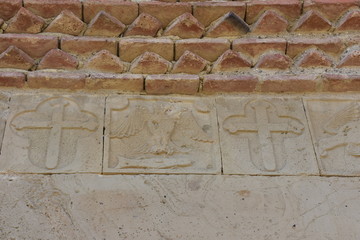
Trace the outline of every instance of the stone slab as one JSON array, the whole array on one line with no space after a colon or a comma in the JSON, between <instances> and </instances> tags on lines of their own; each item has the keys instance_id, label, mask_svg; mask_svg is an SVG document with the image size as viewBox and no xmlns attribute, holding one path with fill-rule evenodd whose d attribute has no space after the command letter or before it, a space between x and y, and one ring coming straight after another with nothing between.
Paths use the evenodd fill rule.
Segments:
<instances>
[{"instance_id":1,"label":"stone slab","mask_svg":"<svg viewBox=\"0 0 360 240\"><path fill-rule=\"evenodd\" d=\"M99 96L61 95L54 94L50 95L44 94L14 94L11 99L10 106L10 113L5 132L4 142L0 159L0 172L35 173L62 173L91 172L100 173L102 165L103 133L103 123L105 103L104 97Z\"/></svg>"},{"instance_id":2,"label":"stone slab","mask_svg":"<svg viewBox=\"0 0 360 240\"><path fill-rule=\"evenodd\" d=\"M0 92L0 148L1 148L3 140L5 129L7 119L9 112L9 106L10 94L5 92Z\"/></svg>"},{"instance_id":3,"label":"stone slab","mask_svg":"<svg viewBox=\"0 0 360 240\"><path fill-rule=\"evenodd\" d=\"M305 114L302 102L300 98L293 98L255 96L251 97L220 97L216 99L219 122L223 167L224 174L249 174L272 175L288 175L305 174L310 175L319 174L315 156L308 128Z\"/></svg>"},{"instance_id":4,"label":"stone slab","mask_svg":"<svg viewBox=\"0 0 360 240\"><path fill-rule=\"evenodd\" d=\"M56 174L52 175L0 175L0 239L62 239L66 240L95 239L130 239L134 240L185 239L219 239L236 240L240 239L253 240L263 239L276 240L336 240L340 239L358 240L360 236L359 178L317 177L296 176L284 177L189 175L139 175L135 176L123 175L100 176L92 174Z\"/></svg>"},{"instance_id":5,"label":"stone slab","mask_svg":"<svg viewBox=\"0 0 360 240\"><path fill-rule=\"evenodd\" d=\"M221 169L221 160L219 146L215 103L213 98L177 97L133 96L112 96L107 98L106 110L104 164L103 173L110 173L219 173Z\"/></svg>"},{"instance_id":6,"label":"stone slab","mask_svg":"<svg viewBox=\"0 0 360 240\"><path fill-rule=\"evenodd\" d=\"M314 144L317 154L321 174L326 175L331 175L360 176L360 107L359 96L353 95L336 95L336 99L334 96L308 97L304 100L311 130Z\"/></svg>"}]
</instances>

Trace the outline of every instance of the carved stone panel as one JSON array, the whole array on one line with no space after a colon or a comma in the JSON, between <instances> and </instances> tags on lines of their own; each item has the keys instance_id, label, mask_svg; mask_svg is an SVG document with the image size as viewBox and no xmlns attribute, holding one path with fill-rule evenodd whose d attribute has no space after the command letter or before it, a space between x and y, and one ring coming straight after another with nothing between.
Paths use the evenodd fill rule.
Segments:
<instances>
[{"instance_id":1,"label":"carved stone panel","mask_svg":"<svg viewBox=\"0 0 360 240\"><path fill-rule=\"evenodd\" d=\"M232 97L223 98L221 97L217 99L217 109L219 116L220 134L223 164L223 169L225 174L256 174L273 175L284 174L288 175L295 174L318 174L318 170L308 129L301 99L291 99L258 97L246 98Z\"/></svg>"},{"instance_id":2,"label":"carved stone panel","mask_svg":"<svg viewBox=\"0 0 360 240\"><path fill-rule=\"evenodd\" d=\"M332 98L306 98L305 103L307 114L309 118L309 123L315 145L321 174L328 175L353 175L360 176L360 99L352 98L349 96L337 96L336 99Z\"/></svg>"},{"instance_id":3,"label":"carved stone panel","mask_svg":"<svg viewBox=\"0 0 360 240\"><path fill-rule=\"evenodd\" d=\"M104 97L72 96L48 95L29 95L19 94L12 97L10 105L10 111L11 111L5 133L3 150L0 159L0 172L41 173L50 173L101 172L102 162L102 145L104 101Z\"/></svg>"},{"instance_id":4,"label":"carved stone panel","mask_svg":"<svg viewBox=\"0 0 360 240\"><path fill-rule=\"evenodd\" d=\"M6 123L9 112L9 94L5 93L0 93L0 150L2 145L5 128Z\"/></svg>"},{"instance_id":5,"label":"carved stone panel","mask_svg":"<svg viewBox=\"0 0 360 240\"><path fill-rule=\"evenodd\" d=\"M214 100L209 98L180 97L120 96L112 96L107 99L105 148L104 157L104 173L216 173L220 173L221 160L218 139L216 114Z\"/></svg>"}]
</instances>

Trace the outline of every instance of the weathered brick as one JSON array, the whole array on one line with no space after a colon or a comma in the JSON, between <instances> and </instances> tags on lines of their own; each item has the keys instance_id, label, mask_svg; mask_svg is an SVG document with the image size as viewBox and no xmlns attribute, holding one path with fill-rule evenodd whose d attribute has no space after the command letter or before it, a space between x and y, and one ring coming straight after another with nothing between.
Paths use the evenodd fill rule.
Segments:
<instances>
[{"instance_id":1,"label":"weathered brick","mask_svg":"<svg viewBox=\"0 0 360 240\"><path fill-rule=\"evenodd\" d=\"M340 39L336 37L320 38L315 38L298 37L300 38L295 38L288 40L287 55L292 58L293 58L307 49L312 47L316 47L328 54L335 56L339 55L343 51L345 47L343 43Z\"/></svg>"},{"instance_id":2,"label":"weathered brick","mask_svg":"<svg viewBox=\"0 0 360 240\"><path fill-rule=\"evenodd\" d=\"M10 46L7 50L0 54L0 68L13 68L18 69L29 70L35 63L33 59L24 52L18 48L14 46Z\"/></svg>"},{"instance_id":3,"label":"weathered brick","mask_svg":"<svg viewBox=\"0 0 360 240\"><path fill-rule=\"evenodd\" d=\"M250 75L238 75L240 74L232 75L233 74L227 75L214 74L204 75L202 92L206 93L219 93L223 92L228 93L243 92L251 92L255 91L258 81L257 77Z\"/></svg>"},{"instance_id":4,"label":"weathered brick","mask_svg":"<svg viewBox=\"0 0 360 240\"><path fill-rule=\"evenodd\" d=\"M3 20L8 20L16 14L18 10L22 7L22 0L1 0L0 3L0 18L5 19Z\"/></svg>"},{"instance_id":5,"label":"weathered brick","mask_svg":"<svg viewBox=\"0 0 360 240\"><path fill-rule=\"evenodd\" d=\"M241 18L244 19L245 15L245 3L241 2L201 2L199 3L194 3L193 6L193 11L194 17L198 19L205 27L209 26L212 22L216 20L225 14L229 12L233 12L234 13Z\"/></svg>"},{"instance_id":6,"label":"weathered brick","mask_svg":"<svg viewBox=\"0 0 360 240\"><path fill-rule=\"evenodd\" d=\"M264 14L263 13L257 21L251 28L251 32L254 34L275 34L285 32L287 31L288 23L288 22L285 18L280 15L275 11L271 10L267 10Z\"/></svg>"},{"instance_id":7,"label":"weathered brick","mask_svg":"<svg viewBox=\"0 0 360 240\"><path fill-rule=\"evenodd\" d=\"M175 74L168 74L166 75L148 75L145 80L145 89L147 93L152 94L194 94L198 92L200 81L198 75Z\"/></svg>"},{"instance_id":8,"label":"weathered brick","mask_svg":"<svg viewBox=\"0 0 360 240\"><path fill-rule=\"evenodd\" d=\"M316 11L311 10L309 11L303 15L301 17L293 27L293 31L300 32L311 32L328 31L332 26L331 22L330 22L319 13Z\"/></svg>"},{"instance_id":9,"label":"weathered brick","mask_svg":"<svg viewBox=\"0 0 360 240\"><path fill-rule=\"evenodd\" d=\"M0 18L0 28L3 24L4 22L4 20Z\"/></svg>"},{"instance_id":10,"label":"weathered brick","mask_svg":"<svg viewBox=\"0 0 360 240\"><path fill-rule=\"evenodd\" d=\"M323 83L323 91L328 92L341 92L356 91L360 91L360 75L358 74L351 74L353 75L347 74L324 74L322 75Z\"/></svg>"},{"instance_id":11,"label":"weathered brick","mask_svg":"<svg viewBox=\"0 0 360 240\"><path fill-rule=\"evenodd\" d=\"M27 76L27 80L29 88L51 88L68 89L73 90L77 89L81 89L85 87L85 82L86 74L74 73L64 73L44 72L29 72Z\"/></svg>"},{"instance_id":12,"label":"weathered brick","mask_svg":"<svg viewBox=\"0 0 360 240\"><path fill-rule=\"evenodd\" d=\"M94 90L105 89L110 89L122 91L127 92L142 92L144 87L144 80L142 74L102 74L91 74L86 80L86 88Z\"/></svg>"},{"instance_id":13,"label":"weathered brick","mask_svg":"<svg viewBox=\"0 0 360 240\"><path fill-rule=\"evenodd\" d=\"M121 73L126 71L128 67L126 63L122 62L117 56L110 53L109 51L105 50L101 50L93 56L85 63L84 68L85 69L102 72L117 73Z\"/></svg>"},{"instance_id":14,"label":"weathered brick","mask_svg":"<svg viewBox=\"0 0 360 240\"><path fill-rule=\"evenodd\" d=\"M78 62L77 58L59 49L52 49L42 58L39 64L37 69L39 70L44 69L58 69L69 70L73 70L77 69L78 63Z\"/></svg>"},{"instance_id":15,"label":"weathered brick","mask_svg":"<svg viewBox=\"0 0 360 240\"><path fill-rule=\"evenodd\" d=\"M131 73L142 74L163 74L170 70L171 66L171 63L163 58L159 55L155 53L151 52L145 52L145 53L141 55L132 62L130 70Z\"/></svg>"},{"instance_id":16,"label":"weathered brick","mask_svg":"<svg viewBox=\"0 0 360 240\"><path fill-rule=\"evenodd\" d=\"M295 92L313 92L317 91L317 89L319 82L317 79L317 75L271 75L266 77L261 81L259 90L262 92L274 92L278 93Z\"/></svg>"},{"instance_id":17,"label":"weathered brick","mask_svg":"<svg viewBox=\"0 0 360 240\"><path fill-rule=\"evenodd\" d=\"M265 52L270 50L277 51L281 52L285 54L286 46L286 41L287 40L278 38L270 39L245 38L241 39L235 39L232 44L232 49L239 52L244 53L254 58L257 58Z\"/></svg>"},{"instance_id":18,"label":"weathered brick","mask_svg":"<svg viewBox=\"0 0 360 240\"><path fill-rule=\"evenodd\" d=\"M50 24L44 31L45 32L50 32L67 34L76 36L80 34L84 29L86 25L75 15L70 11L66 10L60 13Z\"/></svg>"},{"instance_id":19,"label":"weathered brick","mask_svg":"<svg viewBox=\"0 0 360 240\"><path fill-rule=\"evenodd\" d=\"M84 34L86 36L100 36L113 37L117 37L125 30L126 26L120 21L116 18L112 16L104 11L100 11L90 22L87 29Z\"/></svg>"},{"instance_id":20,"label":"weathered brick","mask_svg":"<svg viewBox=\"0 0 360 240\"><path fill-rule=\"evenodd\" d=\"M312 48L307 50L296 59L296 63L294 65L297 67L305 68L316 67L330 67L333 65L333 61L323 52L322 51L315 48Z\"/></svg>"},{"instance_id":21,"label":"weathered brick","mask_svg":"<svg viewBox=\"0 0 360 240\"><path fill-rule=\"evenodd\" d=\"M54 48L57 48L58 44L58 38L53 36L32 35L28 34L0 34L0 52L5 51L8 47L12 45L17 47L27 53L30 57L35 58L39 58L43 56L50 50Z\"/></svg>"},{"instance_id":22,"label":"weathered brick","mask_svg":"<svg viewBox=\"0 0 360 240\"><path fill-rule=\"evenodd\" d=\"M342 57L337 67L340 68L354 68L356 69L360 67L360 46L354 46L349 48L344 52Z\"/></svg>"},{"instance_id":23,"label":"weathered brick","mask_svg":"<svg viewBox=\"0 0 360 240\"><path fill-rule=\"evenodd\" d=\"M141 13L135 20L128 28L129 29L125 32L124 36L137 36L135 35L142 36L150 36L155 37L157 33L162 27L162 23L156 18L148 14L144 13Z\"/></svg>"},{"instance_id":24,"label":"weathered brick","mask_svg":"<svg viewBox=\"0 0 360 240\"><path fill-rule=\"evenodd\" d=\"M101 50L107 50L113 54L117 55L117 44L116 39L110 38L105 38L85 37L63 37L61 40L61 49L67 52L77 55L83 56L87 56L91 55L95 52L97 52Z\"/></svg>"},{"instance_id":25,"label":"weathered brick","mask_svg":"<svg viewBox=\"0 0 360 240\"><path fill-rule=\"evenodd\" d=\"M162 23L164 27L166 26L172 21L179 16L185 13L191 13L192 11L191 5L188 3L168 3L152 1L153 2L140 2L139 5L139 13L146 13L151 15L155 17L162 22Z\"/></svg>"},{"instance_id":26,"label":"weathered brick","mask_svg":"<svg viewBox=\"0 0 360 240\"><path fill-rule=\"evenodd\" d=\"M339 21L337 25L336 30L338 32L353 31L355 32L360 31L360 10L352 10L345 14Z\"/></svg>"},{"instance_id":27,"label":"weathered brick","mask_svg":"<svg viewBox=\"0 0 360 240\"><path fill-rule=\"evenodd\" d=\"M328 20L333 21L337 20L339 18L350 8L355 8L359 6L359 1L357 0L304 0L303 10L306 12L310 10L316 10L322 13Z\"/></svg>"},{"instance_id":28,"label":"weathered brick","mask_svg":"<svg viewBox=\"0 0 360 240\"><path fill-rule=\"evenodd\" d=\"M28 10L24 8L20 8L20 9L17 13L10 21L5 31L7 33L37 33L41 32L43 26L44 26L45 22L42 18L38 17Z\"/></svg>"},{"instance_id":29,"label":"weathered brick","mask_svg":"<svg viewBox=\"0 0 360 240\"><path fill-rule=\"evenodd\" d=\"M175 42L175 60L179 59L182 54L187 50L191 51L192 52L209 61L214 61L222 54L227 50L230 49L230 43L228 40L224 39L187 39L185 40L179 40Z\"/></svg>"},{"instance_id":30,"label":"weathered brick","mask_svg":"<svg viewBox=\"0 0 360 240\"><path fill-rule=\"evenodd\" d=\"M26 77L25 78L25 74L17 72L0 72L0 86L5 87L15 87L20 88L24 86Z\"/></svg>"},{"instance_id":31,"label":"weathered brick","mask_svg":"<svg viewBox=\"0 0 360 240\"><path fill-rule=\"evenodd\" d=\"M212 73L223 72L233 72L238 71L245 68L249 68L253 65L252 64L247 58L238 52L232 50L228 50L223 54L221 55L213 65L212 72Z\"/></svg>"},{"instance_id":32,"label":"weathered brick","mask_svg":"<svg viewBox=\"0 0 360 240\"><path fill-rule=\"evenodd\" d=\"M137 57L145 52L153 52L158 54L167 60L172 62L174 55L174 44L172 40L168 39L148 39L130 38L125 39L120 39L119 44L119 54L120 58L124 61L131 62Z\"/></svg>"},{"instance_id":33,"label":"weathered brick","mask_svg":"<svg viewBox=\"0 0 360 240\"><path fill-rule=\"evenodd\" d=\"M175 63L171 72L174 73L183 73L194 74L198 74L205 69L209 62L197 55L189 51L185 51L183 55L179 58L177 62Z\"/></svg>"},{"instance_id":34,"label":"weathered brick","mask_svg":"<svg viewBox=\"0 0 360 240\"><path fill-rule=\"evenodd\" d=\"M184 39L187 38L199 38L203 35L205 27L191 14L189 13L185 13L175 19L165 30L163 34L165 36L177 36Z\"/></svg>"},{"instance_id":35,"label":"weathered brick","mask_svg":"<svg viewBox=\"0 0 360 240\"><path fill-rule=\"evenodd\" d=\"M266 53L260 57L256 65L255 64L255 68L268 69L282 69L282 70L286 69L290 67L292 63L292 59L282 53L278 52L268 52L270 53Z\"/></svg>"},{"instance_id":36,"label":"weathered brick","mask_svg":"<svg viewBox=\"0 0 360 240\"><path fill-rule=\"evenodd\" d=\"M62 1L56 0L24 0L24 7L36 14L36 15L40 16L44 18L50 18L55 17L60 14L61 11L67 10L73 12L77 17L82 18L82 8L80 0L60 0Z\"/></svg>"},{"instance_id":37,"label":"weathered brick","mask_svg":"<svg viewBox=\"0 0 360 240\"><path fill-rule=\"evenodd\" d=\"M210 25L208 31L207 31L205 36L208 37L235 37L243 35L250 31L250 29L246 22L234 13L233 12L229 12L222 17L217 20Z\"/></svg>"},{"instance_id":38,"label":"weathered brick","mask_svg":"<svg viewBox=\"0 0 360 240\"><path fill-rule=\"evenodd\" d=\"M301 11L301 1L297 0L270 0L266 1L262 0L252 0L247 3L246 18L246 22L249 24L256 22L260 15L267 10L271 9L276 10L284 17L290 22L292 22L297 19L299 18Z\"/></svg>"}]
</instances>

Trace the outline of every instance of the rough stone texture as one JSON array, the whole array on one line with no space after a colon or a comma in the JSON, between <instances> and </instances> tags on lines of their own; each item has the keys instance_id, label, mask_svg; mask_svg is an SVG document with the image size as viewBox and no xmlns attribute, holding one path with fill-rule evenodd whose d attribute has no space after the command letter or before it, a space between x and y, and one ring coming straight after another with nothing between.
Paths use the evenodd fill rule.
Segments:
<instances>
[{"instance_id":1,"label":"rough stone texture","mask_svg":"<svg viewBox=\"0 0 360 240\"><path fill-rule=\"evenodd\" d=\"M3 92L1 92L0 95L0 147L2 146L3 138L5 130L6 123L9 112L9 106L10 94ZM15 79L20 77L19 74L13 73L8 74L8 75L11 80L15 80ZM3 77L7 76L5 75L0 73L0 85L6 84L7 83L3 81Z\"/></svg>"},{"instance_id":2,"label":"rough stone texture","mask_svg":"<svg viewBox=\"0 0 360 240\"><path fill-rule=\"evenodd\" d=\"M333 60L322 51L318 49L314 48L312 48L307 50L302 54L298 57L294 65L297 67L303 68L318 67L331 67L333 64Z\"/></svg>"},{"instance_id":3,"label":"rough stone texture","mask_svg":"<svg viewBox=\"0 0 360 240\"><path fill-rule=\"evenodd\" d=\"M168 25L169 23L179 16L185 13L190 13L192 12L192 8L190 4L188 3L170 3L151 1L153 2L140 2L139 5L139 13L146 13L151 15L155 17L161 22L164 27Z\"/></svg>"},{"instance_id":4,"label":"rough stone texture","mask_svg":"<svg viewBox=\"0 0 360 240\"><path fill-rule=\"evenodd\" d=\"M29 10L33 12L35 14L44 18L50 18L55 17L60 14L63 10L67 10L73 12L77 17L81 18L82 16L82 8L80 0L60 0L62 1L54 0L23 0L24 2L24 7Z\"/></svg>"},{"instance_id":5,"label":"rough stone texture","mask_svg":"<svg viewBox=\"0 0 360 240\"><path fill-rule=\"evenodd\" d=\"M260 57L256 65L255 64L255 68L270 69L286 69L290 67L292 63L292 59L285 55L279 52L268 52L270 53L266 53Z\"/></svg>"},{"instance_id":6,"label":"rough stone texture","mask_svg":"<svg viewBox=\"0 0 360 240\"><path fill-rule=\"evenodd\" d=\"M239 52L244 53L256 59L261 55L270 49L281 52L285 54L286 46L287 44L285 39L280 39L276 38L272 39L271 38L267 39L245 38L243 39L237 39L233 40L232 47L233 50Z\"/></svg>"},{"instance_id":7,"label":"rough stone texture","mask_svg":"<svg viewBox=\"0 0 360 240\"><path fill-rule=\"evenodd\" d=\"M4 20L8 20L16 14L18 10L22 7L22 0L2 0L0 3L0 17L4 19Z\"/></svg>"},{"instance_id":8,"label":"rough stone texture","mask_svg":"<svg viewBox=\"0 0 360 240\"><path fill-rule=\"evenodd\" d=\"M67 52L85 57L91 55L95 52L97 52L103 50L107 50L111 53L115 55L117 54L117 43L115 39L111 38L105 38L85 37L65 37L61 38L61 49Z\"/></svg>"},{"instance_id":9,"label":"rough stone texture","mask_svg":"<svg viewBox=\"0 0 360 240\"><path fill-rule=\"evenodd\" d=\"M214 38L219 37L237 37L245 34L250 31L250 29L246 22L234 13L233 12L229 12L219 19L211 24L205 35L207 37L212 37Z\"/></svg>"},{"instance_id":10,"label":"rough stone texture","mask_svg":"<svg viewBox=\"0 0 360 240\"><path fill-rule=\"evenodd\" d=\"M128 28L124 35L125 36L148 36L155 37L157 33L162 27L162 23L156 18L148 14L142 12Z\"/></svg>"},{"instance_id":11,"label":"rough stone texture","mask_svg":"<svg viewBox=\"0 0 360 240\"><path fill-rule=\"evenodd\" d=\"M222 54L227 50L230 49L230 43L228 40L224 39L188 39L184 40L179 40L175 42L175 58L176 60L180 58L186 50L190 51L209 61L214 61Z\"/></svg>"},{"instance_id":12,"label":"rough stone texture","mask_svg":"<svg viewBox=\"0 0 360 240\"><path fill-rule=\"evenodd\" d=\"M220 152L218 142L217 123L214 99L202 98L150 97L113 96L107 99L106 130L104 165L104 173L186 173L219 173L221 169L219 160Z\"/></svg>"},{"instance_id":13,"label":"rough stone texture","mask_svg":"<svg viewBox=\"0 0 360 240\"><path fill-rule=\"evenodd\" d=\"M75 90L76 89L80 89L84 88L85 84L85 82L86 74L72 73L63 73L41 72L29 72L27 75L27 82L29 87L32 88L55 88Z\"/></svg>"},{"instance_id":14,"label":"rough stone texture","mask_svg":"<svg viewBox=\"0 0 360 240\"><path fill-rule=\"evenodd\" d=\"M120 39L119 44L119 54L120 58L124 61L131 62L137 57L141 55L145 52L153 52L158 54L167 60L172 62L174 55L174 44L172 40L168 39L145 39L127 38L123 38L125 39Z\"/></svg>"},{"instance_id":15,"label":"rough stone texture","mask_svg":"<svg viewBox=\"0 0 360 240\"><path fill-rule=\"evenodd\" d=\"M177 36L184 39L189 38L200 38L203 34L205 29L203 25L190 13L185 13L178 17L172 22L169 25L165 30L163 34L165 36Z\"/></svg>"},{"instance_id":16,"label":"rough stone texture","mask_svg":"<svg viewBox=\"0 0 360 240\"><path fill-rule=\"evenodd\" d=\"M260 92L269 93L269 92L282 93L295 93L314 92L318 90L318 86L320 85L320 81L316 75L304 75L300 74L294 75L286 74L284 75L276 75L268 76L264 77L260 83Z\"/></svg>"},{"instance_id":17,"label":"rough stone texture","mask_svg":"<svg viewBox=\"0 0 360 240\"><path fill-rule=\"evenodd\" d=\"M202 91L205 93L219 93L223 92L225 93L248 92L253 92L257 85L258 81L257 77L250 75L230 75L210 74L204 76L203 82L203 86Z\"/></svg>"},{"instance_id":18,"label":"rough stone texture","mask_svg":"<svg viewBox=\"0 0 360 240\"><path fill-rule=\"evenodd\" d=\"M213 65L212 69L212 73L223 72L231 72L238 71L245 68L249 68L253 65L252 64L246 57L239 53L232 50L228 50L223 54L221 55Z\"/></svg>"},{"instance_id":19,"label":"rough stone texture","mask_svg":"<svg viewBox=\"0 0 360 240\"><path fill-rule=\"evenodd\" d=\"M352 10L354 11L350 11L341 18L338 23L336 29L337 32L353 32L360 31L360 10Z\"/></svg>"},{"instance_id":20,"label":"rough stone texture","mask_svg":"<svg viewBox=\"0 0 360 240\"><path fill-rule=\"evenodd\" d=\"M245 15L245 4L242 2L205 2L201 3L194 3L193 8L193 13L195 17L196 18L206 27L208 27L211 23L224 15L229 12L233 12L234 13L241 18L244 19Z\"/></svg>"},{"instance_id":21,"label":"rough stone texture","mask_svg":"<svg viewBox=\"0 0 360 240\"><path fill-rule=\"evenodd\" d=\"M145 89L147 93L152 94L194 94L198 93L200 81L198 75L175 74L169 75L148 75L145 80Z\"/></svg>"},{"instance_id":22,"label":"rough stone texture","mask_svg":"<svg viewBox=\"0 0 360 240\"><path fill-rule=\"evenodd\" d=\"M4 24L4 20L0 18L0 27Z\"/></svg>"},{"instance_id":23,"label":"rough stone texture","mask_svg":"<svg viewBox=\"0 0 360 240\"><path fill-rule=\"evenodd\" d=\"M323 81L323 91L328 92L340 92L359 91L360 89L360 74L324 74L322 75Z\"/></svg>"},{"instance_id":24,"label":"rough stone texture","mask_svg":"<svg viewBox=\"0 0 360 240\"><path fill-rule=\"evenodd\" d=\"M17 13L9 22L7 27L5 31L7 33L37 33L41 32L43 25L44 27L45 21L28 10L24 8L20 8L20 9Z\"/></svg>"},{"instance_id":25,"label":"rough stone texture","mask_svg":"<svg viewBox=\"0 0 360 240\"><path fill-rule=\"evenodd\" d=\"M78 66L78 62L77 58L59 49L52 49L43 57L39 63L37 70L46 69L55 69L72 70L76 70Z\"/></svg>"},{"instance_id":26,"label":"rough stone texture","mask_svg":"<svg viewBox=\"0 0 360 240\"><path fill-rule=\"evenodd\" d=\"M287 31L288 23L288 21L283 17L276 12L277 11L268 10L262 15L260 17L257 21L257 22L252 25L251 29L251 33L256 35L258 34L262 35L271 34L275 34L282 33Z\"/></svg>"},{"instance_id":27,"label":"rough stone texture","mask_svg":"<svg viewBox=\"0 0 360 240\"><path fill-rule=\"evenodd\" d=\"M249 98L217 98L217 110L219 117L219 124L222 154L223 168L224 173L229 174L263 174L268 175L291 174L318 174L318 170L315 155L312 147L310 135L307 127L306 118L301 99L288 98L284 99L257 97Z\"/></svg>"},{"instance_id":28,"label":"rough stone texture","mask_svg":"<svg viewBox=\"0 0 360 240\"><path fill-rule=\"evenodd\" d=\"M171 73L183 73L194 74L198 74L204 70L209 63L209 62L204 59L201 57L189 51L185 51L184 53L177 61L174 65L172 70Z\"/></svg>"},{"instance_id":29,"label":"rough stone texture","mask_svg":"<svg viewBox=\"0 0 360 240\"><path fill-rule=\"evenodd\" d=\"M61 12L61 14L56 17L44 31L45 32L50 32L67 34L76 36L80 34L84 29L85 27L85 23L84 23L74 14L70 11L66 10Z\"/></svg>"},{"instance_id":30,"label":"rough stone texture","mask_svg":"<svg viewBox=\"0 0 360 240\"><path fill-rule=\"evenodd\" d=\"M25 74L16 72L0 72L0 86L5 87L15 87L20 88L24 86L25 82Z\"/></svg>"},{"instance_id":31,"label":"rough stone texture","mask_svg":"<svg viewBox=\"0 0 360 240\"><path fill-rule=\"evenodd\" d=\"M86 36L100 36L113 37L117 37L125 30L126 26L120 21L116 18L112 16L104 11L100 11L90 22L84 34Z\"/></svg>"},{"instance_id":32,"label":"rough stone texture","mask_svg":"<svg viewBox=\"0 0 360 240\"><path fill-rule=\"evenodd\" d=\"M336 95L336 98L326 96L315 98L310 97L305 99L305 104L315 147L317 154L321 174L328 175L354 175L359 176L360 174L358 144L359 134L358 136L359 122L359 104L357 96L346 96Z\"/></svg>"},{"instance_id":33,"label":"rough stone texture","mask_svg":"<svg viewBox=\"0 0 360 240\"><path fill-rule=\"evenodd\" d=\"M352 68L356 69L360 67L360 45L356 46L354 46L347 49L348 50L344 52L340 62L339 63L337 67L340 68Z\"/></svg>"},{"instance_id":34,"label":"rough stone texture","mask_svg":"<svg viewBox=\"0 0 360 240\"><path fill-rule=\"evenodd\" d=\"M171 63L157 54L152 52L145 52L145 53L136 58L131 64L130 70L128 70L132 73L139 74L163 74L169 71L171 67Z\"/></svg>"},{"instance_id":35,"label":"rough stone texture","mask_svg":"<svg viewBox=\"0 0 360 240\"><path fill-rule=\"evenodd\" d=\"M58 47L58 41L57 37L49 36L36 35L24 34L20 35L16 34L0 34L0 52L2 52L12 45L17 47L27 53L30 57L35 58L39 58L43 56L50 50Z\"/></svg>"},{"instance_id":36,"label":"rough stone texture","mask_svg":"<svg viewBox=\"0 0 360 240\"><path fill-rule=\"evenodd\" d=\"M329 30L332 26L331 22L330 22L325 18L320 15L317 11L314 11L310 10L301 17L293 27L293 31L300 32L317 32L322 31L324 32Z\"/></svg>"},{"instance_id":37,"label":"rough stone texture","mask_svg":"<svg viewBox=\"0 0 360 240\"><path fill-rule=\"evenodd\" d=\"M105 11L119 20L124 24L131 24L135 20L138 15L138 4L134 2L125 1L111 0L87 0L83 2L83 6L84 22L88 23L101 11Z\"/></svg>"},{"instance_id":38,"label":"rough stone texture","mask_svg":"<svg viewBox=\"0 0 360 240\"><path fill-rule=\"evenodd\" d=\"M4 140L4 147L0 159L0 166L1 172L36 173L61 173L92 172L97 173L101 172L102 160L102 142L104 97L98 97L61 95L29 94L17 94L12 96L10 104L10 108L9 123L6 128Z\"/></svg>"},{"instance_id":39,"label":"rough stone texture","mask_svg":"<svg viewBox=\"0 0 360 240\"><path fill-rule=\"evenodd\" d=\"M13 46L10 46L7 50L0 54L0 68L14 68L18 69L29 70L35 64L34 60L30 57L24 52L18 48Z\"/></svg>"},{"instance_id":40,"label":"rough stone texture","mask_svg":"<svg viewBox=\"0 0 360 240\"><path fill-rule=\"evenodd\" d=\"M94 90L105 89L111 89L118 90L124 92L142 92L144 87L144 80L142 75L138 74L101 74L91 74L90 77L86 78L86 88Z\"/></svg>"},{"instance_id":41,"label":"rough stone texture","mask_svg":"<svg viewBox=\"0 0 360 240\"><path fill-rule=\"evenodd\" d=\"M126 71L127 69L127 64L121 61L117 56L110 53L110 52L106 50L102 50L98 52L87 61L84 66L84 69L92 71L104 72L115 73L121 73Z\"/></svg>"}]
</instances>

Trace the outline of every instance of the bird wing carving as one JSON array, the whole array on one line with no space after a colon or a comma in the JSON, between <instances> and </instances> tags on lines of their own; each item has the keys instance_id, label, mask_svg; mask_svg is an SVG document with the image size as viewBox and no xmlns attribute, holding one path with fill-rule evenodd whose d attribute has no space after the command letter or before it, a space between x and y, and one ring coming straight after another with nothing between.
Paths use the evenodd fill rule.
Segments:
<instances>
[{"instance_id":1,"label":"bird wing carving","mask_svg":"<svg viewBox=\"0 0 360 240\"><path fill-rule=\"evenodd\" d=\"M130 112L125 118L123 121L118 121L120 122L116 123L111 134L112 137L122 138L127 137L133 136L140 132L144 127L145 123L146 123L149 112L147 108L144 108L137 106L134 111Z\"/></svg>"},{"instance_id":2,"label":"bird wing carving","mask_svg":"<svg viewBox=\"0 0 360 240\"><path fill-rule=\"evenodd\" d=\"M359 104L355 103L352 103L344 109L339 111L335 114L334 114L332 118L329 119L324 126L324 130L329 133L336 134L339 127L343 126L347 123L354 121L359 121L360 119L360 108Z\"/></svg>"},{"instance_id":3,"label":"bird wing carving","mask_svg":"<svg viewBox=\"0 0 360 240\"><path fill-rule=\"evenodd\" d=\"M199 126L191 111L187 110L181 114L180 118L177 123L176 128L180 130L183 135L188 136L193 140L201 142L213 142L212 138Z\"/></svg>"}]
</instances>

